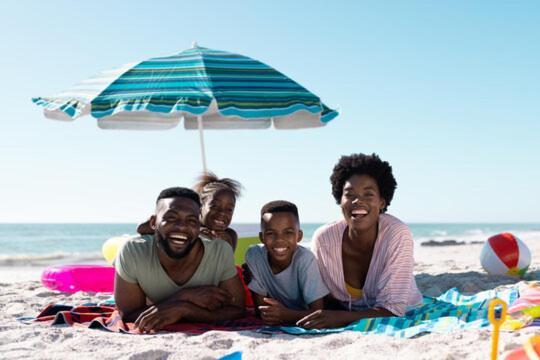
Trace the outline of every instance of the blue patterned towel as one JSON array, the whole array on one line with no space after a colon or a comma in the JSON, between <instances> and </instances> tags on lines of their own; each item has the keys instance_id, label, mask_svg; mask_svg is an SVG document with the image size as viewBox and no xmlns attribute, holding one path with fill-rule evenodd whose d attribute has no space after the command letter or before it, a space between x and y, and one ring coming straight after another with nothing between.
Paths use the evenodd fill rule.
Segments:
<instances>
[{"instance_id":1,"label":"blue patterned towel","mask_svg":"<svg viewBox=\"0 0 540 360\"><path fill-rule=\"evenodd\" d=\"M259 332L275 334L283 332L296 335L311 334L324 334L348 331L356 331L368 334L383 334L400 338L410 338L427 333L449 333L464 329L476 329L488 326L489 322L487 316L489 301L495 298L500 298L510 305L517 299L519 293L517 287L499 290L488 290L470 296L462 295L455 287L436 298L424 297L423 305L407 312L404 317L387 317L362 319L342 328L309 330L299 327L263 327Z\"/></svg>"}]
</instances>

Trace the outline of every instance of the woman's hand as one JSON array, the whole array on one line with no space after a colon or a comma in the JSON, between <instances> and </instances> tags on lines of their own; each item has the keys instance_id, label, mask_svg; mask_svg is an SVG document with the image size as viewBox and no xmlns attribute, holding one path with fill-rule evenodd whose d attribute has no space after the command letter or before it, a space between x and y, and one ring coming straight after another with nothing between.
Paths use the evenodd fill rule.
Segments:
<instances>
[{"instance_id":1,"label":"woman's hand","mask_svg":"<svg viewBox=\"0 0 540 360\"><path fill-rule=\"evenodd\" d=\"M333 328L348 326L351 323L363 318L386 317L392 317L396 315L384 308L374 308L365 310L355 311L325 310L317 310L296 322L297 325L308 329Z\"/></svg>"},{"instance_id":2,"label":"woman's hand","mask_svg":"<svg viewBox=\"0 0 540 360\"><path fill-rule=\"evenodd\" d=\"M343 311L327 310L317 310L301 319L296 322L296 325L308 329L335 328L345 326L352 322L357 319L351 319L351 314L355 314L348 312Z\"/></svg>"}]
</instances>

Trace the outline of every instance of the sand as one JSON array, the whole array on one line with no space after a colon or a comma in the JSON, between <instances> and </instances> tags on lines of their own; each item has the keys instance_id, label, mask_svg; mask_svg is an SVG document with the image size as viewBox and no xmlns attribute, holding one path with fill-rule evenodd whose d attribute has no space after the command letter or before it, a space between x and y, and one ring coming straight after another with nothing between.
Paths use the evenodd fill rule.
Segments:
<instances>
[{"instance_id":1,"label":"sand","mask_svg":"<svg viewBox=\"0 0 540 360\"><path fill-rule=\"evenodd\" d=\"M391 358L408 359L485 359L490 357L490 329L461 331L450 334L429 334L413 339L398 339L381 335L366 335L350 332L320 336L263 335L248 331L240 332L211 331L199 336L189 336L178 333L151 335L134 335L114 334L96 330L59 326L53 327L43 324L22 325L16 318L22 316L34 316L50 302L81 304L85 302L97 302L109 298L108 294L77 293L72 295L56 293L45 288L37 281L41 269L32 267L0 267L0 358L5 359L29 358L36 359L213 359L241 349L244 359L387 359ZM453 286L466 294L516 283L516 279L503 276L488 276L482 269L478 260L482 244L465 245L428 247L418 246L415 250L415 272L418 285L425 295L437 296ZM499 353L520 346L533 333L540 333L540 328L530 327L511 333L501 333ZM526 280L540 280L540 238L527 243L534 259Z\"/></svg>"}]
</instances>

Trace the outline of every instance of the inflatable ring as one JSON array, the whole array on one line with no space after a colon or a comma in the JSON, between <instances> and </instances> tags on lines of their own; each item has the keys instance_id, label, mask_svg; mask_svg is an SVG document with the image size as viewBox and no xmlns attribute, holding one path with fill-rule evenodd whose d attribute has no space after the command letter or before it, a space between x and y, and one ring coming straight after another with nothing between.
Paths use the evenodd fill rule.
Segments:
<instances>
[{"instance_id":1,"label":"inflatable ring","mask_svg":"<svg viewBox=\"0 0 540 360\"><path fill-rule=\"evenodd\" d=\"M42 272L41 279L42 284L47 288L53 290L73 293L78 291L91 292L114 292L114 283L115 271L114 267L97 265L62 265L60 266L52 266L47 268Z\"/></svg>"}]
</instances>

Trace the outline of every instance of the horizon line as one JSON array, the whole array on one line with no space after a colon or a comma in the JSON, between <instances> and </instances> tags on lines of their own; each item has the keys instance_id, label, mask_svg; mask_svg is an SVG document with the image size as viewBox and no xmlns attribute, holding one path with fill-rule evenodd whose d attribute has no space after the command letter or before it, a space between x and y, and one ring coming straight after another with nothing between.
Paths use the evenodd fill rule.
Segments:
<instances>
[{"instance_id":1,"label":"horizon line","mask_svg":"<svg viewBox=\"0 0 540 360\"><path fill-rule=\"evenodd\" d=\"M404 221L405 224L448 224L457 225L478 224L495 225L499 224L502 225L514 224L527 225L540 225L540 221L414 221L406 222ZM127 225L138 224L138 222L100 222L96 221L84 222L69 221L65 222L55 222L57 221L49 222L0 222L0 225ZM329 221L308 221L300 223L302 224L316 225L329 223ZM230 225L258 225L260 222L234 222Z\"/></svg>"}]
</instances>

